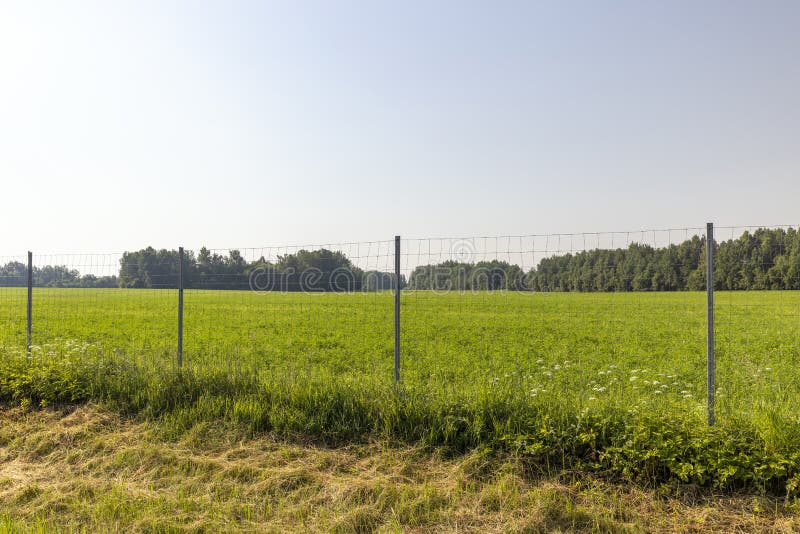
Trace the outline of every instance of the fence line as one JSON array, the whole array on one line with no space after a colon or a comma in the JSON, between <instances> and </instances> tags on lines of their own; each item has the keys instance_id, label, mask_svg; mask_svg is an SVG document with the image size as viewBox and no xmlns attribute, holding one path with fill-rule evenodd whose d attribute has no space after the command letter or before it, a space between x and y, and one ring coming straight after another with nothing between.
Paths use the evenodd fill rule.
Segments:
<instances>
[{"instance_id":1,"label":"fence line","mask_svg":"<svg viewBox=\"0 0 800 534\"><path fill-rule=\"evenodd\" d=\"M590 367L593 354L611 350L622 361L639 362L649 355L670 353L672 344L690 353L700 352L702 327L706 328L706 419L711 426L716 420L716 372L716 327L723 326L724 355L751 350L798 358L800 304L794 310L796 295L744 293L742 298L724 292L724 300L715 304L715 289L800 289L800 238L794 228L725 227L731 239L716 241L712 222L704 228L687 228L622 232L459 238L433 238L340 243L330 249L297 246L223 250L145 250L113 255L38 255L28 252L26 266L15 257L0 258L0 290L27 285L25 345L29 354L36 340L85 339L96 341L109 334L117 351L134 350L175 355L178 367L184 365L185 339L190 343L189 357L220 358L229 366L245 359L234 356L245 353L263 364L276 356L313 367L330 354L342 355L337 365L360 372L383 373L383 360L393 354L394 381L401 381L401 366L414 375L417 365L444 378L459 376L474 380L480 373L449 364L448 359L464 358L492 380L546 359L545 347L565 347L568 335L577 335L581 345L572 349L578 365ZM663 305L664 317L652 312L650 296L666 288L676 296ZM14 340L16 293L8 292L8 325L12 334L0 339L0 346ZM776 330L798 329L796 342L770 339ZM704 325L698 301L686 289L706 292ZM715 317L715 308L726 311L726 321ZM340 298L317 298L323 293L338 294ZM566 359L553 368L576 364ZM761 317L761 331L751 330ZM113 286L131 290L115 294ZM256 300L263 293L277 298ZM550 328L554 317L562 323ZM629 298L612 297L625 292Z\"/></svg>"}]
</instances>

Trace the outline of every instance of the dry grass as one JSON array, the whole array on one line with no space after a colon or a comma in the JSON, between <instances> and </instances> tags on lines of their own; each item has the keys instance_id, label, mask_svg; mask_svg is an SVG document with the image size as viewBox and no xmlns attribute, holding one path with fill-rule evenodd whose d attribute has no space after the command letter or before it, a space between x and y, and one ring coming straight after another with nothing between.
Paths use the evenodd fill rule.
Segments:
<instances>
[{"instance_id":1,"label":"dry grass","mask_svg":"<svg viewBox=\"0 0 800 534\"><path fill-rule=\"evenodd\" d=\"M800 532L800 506L760 496L714 495L685 488L676 494L611 483L584 475L564 473L544 478L530 475L518 459L490 457L478 451L452 458L417 448L391 446L379 443L335 449L278 441L268 436L252 438L234 427L197 426L178 440L164 438L157 423L128 420L93 405L59 410L0 409L0 531L171 532L197 531L460 532Z\"/></svg>"}]
</instances>

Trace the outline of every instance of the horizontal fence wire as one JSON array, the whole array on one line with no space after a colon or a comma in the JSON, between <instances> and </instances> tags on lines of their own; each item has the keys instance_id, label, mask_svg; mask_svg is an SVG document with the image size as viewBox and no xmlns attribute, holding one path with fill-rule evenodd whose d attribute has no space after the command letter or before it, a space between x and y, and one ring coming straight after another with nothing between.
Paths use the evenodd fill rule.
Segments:
<instances>
[{"instance_id":1,"label":"horizontal fence wire","mask_svg":"<svg viewBox=\"0 0 800 534\"><path fill-rule=\"evenodd\" d=\"M531 399L559 392L581 405L610 399L634 411L644 403L670 399L692 409L703 410L706 364L705 227L634 231L401 239L399 280L395 275L395 240L225 249L185 249L182 264L178 249L144 249L110 254L50 254L33 251L32 358L63 358L87 350L155 365L176 365L179 286L184 288L183 365L263 376L316 376L338 381L393 380L394 292L400 287L402 377L407 386L455 398L467 391L480 395L497 390ZM756 405L787 413L798 393L797 361L800 357L800 241L796 227L716 227L714 261L718 413L723 416L740 415ZM26 340L28 255L0 256L0 347L24 351Z\"/></svg>"}]
</instances>

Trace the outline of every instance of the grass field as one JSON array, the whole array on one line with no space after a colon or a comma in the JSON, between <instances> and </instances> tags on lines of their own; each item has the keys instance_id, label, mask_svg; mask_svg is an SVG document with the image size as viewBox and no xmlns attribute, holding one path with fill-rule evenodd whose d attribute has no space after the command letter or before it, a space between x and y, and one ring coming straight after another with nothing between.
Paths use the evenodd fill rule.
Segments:
<instances>
[{"instance_id":1,"label":"grass field","mask_svg":"<svg viewBox=\"0 0 800 534\"><path fill-rule=\"evenodd\" d=\"M800 477L800 292L718 292L716 296L717 368L717 426L710 430L705 423L705 294L696 293L561 294L557 293L460 293L404 292L402 302L402 382L393 384L393 296L387 293L341 294L297 294L201 291L186 291L184 369L175 367L177 296L175 291L102 289L35 289L32 355L25 355L25 289L0 288L0 400L25 404L97 401L124 413L157 418L178 437L200 422L224 420L247 426L252 433L302 436L330 444L361 443L374 439L426 445L461 452L483 447L517 454L542 472L569 467L649 484L688 483L721 488L743 488L780 495L795 493Z\"/></svg>"}]
</instances>

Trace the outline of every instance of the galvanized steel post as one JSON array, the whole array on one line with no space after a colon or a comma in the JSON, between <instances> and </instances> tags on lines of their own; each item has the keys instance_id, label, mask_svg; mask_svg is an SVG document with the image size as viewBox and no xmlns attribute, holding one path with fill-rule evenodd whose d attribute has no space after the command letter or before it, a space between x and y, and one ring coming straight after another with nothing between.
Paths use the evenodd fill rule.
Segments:
<instances>
[{"instance_id":1,"label":"galvanized steel post","mask_svg":"<svg viewBox=\"0 0 800 534\"><path fill-rule=\"evenodd\" d=\"M182 367L183 339L183 314L184 272L184 251L183 247L179 247L179 272L178 295L178 366Z\"/></svg>"},{"instance_id":2,"label":"galvanized steel post","mask_svg":"<svg viewBox=\"0 0 800 534\"><path fill-rule=\"evenodd\" d=\"M401 286L400 269L400 262L401 240L400 236L395 236L395 290L394 313L394 366L395 380L400 381L400 296Z\"/></svg>"},{"instance_id":3,"label":"galvanized steel post","mask_svg":"<svg viewBox=\"0 0 800 534\"><path fill-rule=\"evenodd\" d=\"M713 270L714 248L714 238L713 223L707 223L706 247L706 260L707 304L707 399L708 421L709 426L715 425L715 373L714 332L714 287Z\"/></svg>"},{"instance_id":4,"label":"galvanized steel post","mask_svg":"<svg viewBox=\"0 0 800 534\"><path fill-rule=\"evenodd\" d=\"M26 350L30 353L32 342L32 299L33 277L33 271L32 252L28 250L27 284L27 341Z\"/></svg>"}]
</instances>

